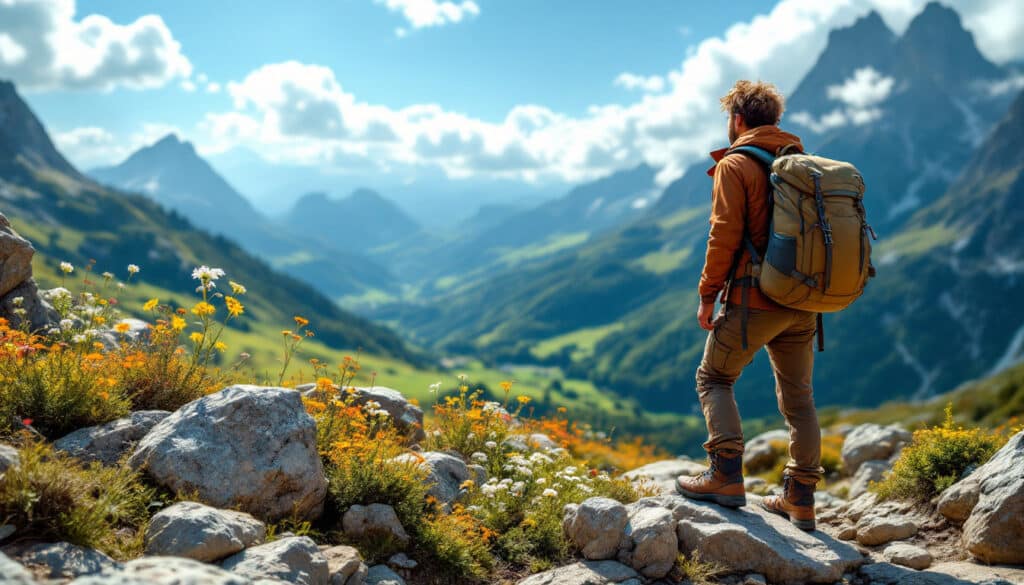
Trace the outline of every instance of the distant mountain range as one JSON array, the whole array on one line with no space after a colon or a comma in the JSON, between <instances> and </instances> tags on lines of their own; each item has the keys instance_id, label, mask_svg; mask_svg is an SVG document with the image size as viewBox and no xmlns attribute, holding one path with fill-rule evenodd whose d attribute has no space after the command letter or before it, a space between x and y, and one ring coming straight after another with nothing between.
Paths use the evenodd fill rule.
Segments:
<instances>
[{"instance_id":1,"label":"distant mountain range","mask_svg":"<svg viewBox=\"0 0 1024 585\"><path fill-rule=\"evenodd\" d=\"M56 266L62 260L84 268L92 258L98 260L97 270L121 270L129 263L141 264L144 270L138 275L146 289L168 301L173 297L194 298L194 281L189 277L192 268L202 263L227 269L231 278L247 284L250 291L246 298L246 319L237 321L240 330L258 327L275 331L290 324L294 315L303 315L314 323L319 340L338 348L363 348L365 352L391 356L413 363L423 363L424 355L409 348L394 332L340 309L335 303L306 284L277 271L230 240L196 228L180 214L165 209L148 198L107 188L82 175L57 151L43 126L18 94L12 82L0 81L0 196L4 212L22 234L30 239L40 254L42 272L57 273ZM194 164L189 146L165 140L156 149L182 156L167 157L184 165ZM145 162L146 155L131 159L132 167ZM162 175L164 185L173 184L171 177Z\"/></svg>"},{"instance_id":2,"label":"distant mountain range","mask_svg":"<svg viewBox=\"0 0 1024 585\"><path fill-rule=\"evenodd\" d=\"M818 357L815 394L820 404L872 405L896 397L928 396L1018 360L1024 353L1024 309L1014 309L1024 257L1019 234L1023 219L1015 206L1020 196L1024 126L1020 98L1001 124L1015 95L990 90L1012 73L985 60L953 10L932 2L897 37L875 13L831 34L826 49L791 97L783 126L802 135L808 147L819 154L855 162L866 177L868 217L882 236L874 254L880 275L852 310L825 317L828 351ZM462 287L422 306L403 304L384 308L379 315L396 321L418 338L455 352L484 356L495 363L534 363L560 366L605 388L639 398L646 407L682 411L696 409L693 378L705 337L695 324L696 284L703 262L710 186L706 162L696 164L667 188L644 215L552 256L535 258ZM768 414L776 409L767 362L762 356L739 382L737 395L748 415Z\"/></svg>"}]
</instances>

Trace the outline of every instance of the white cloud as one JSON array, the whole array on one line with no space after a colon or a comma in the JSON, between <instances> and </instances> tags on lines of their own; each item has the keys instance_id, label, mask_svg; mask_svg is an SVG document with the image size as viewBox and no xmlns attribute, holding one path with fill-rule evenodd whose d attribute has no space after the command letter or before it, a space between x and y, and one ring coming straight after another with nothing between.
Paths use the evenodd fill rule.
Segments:
<instances>
[{"instance_id":1,"label":"white cloud","mask_svg":"<svg viewBox=\"0 0 1024 585\"><path fill-rule=\"evenodd\" d=\"M196 83L189 79L184 79L186 80L181 81L180 85L181 89L187 92L191 93L196 91L197 87Z\"/></svg>"},{"instance_id":2,"label":"white cloud","mask_svg":"<svg viewBox=\"0 0 1024 585\"><path fill-rule=\"evenodd\" d=\"M665 79L659 75L645 76L624 72L617 77L613 83L617 86L622 87L628 90L640 90L647 93L654 93L661 92L665 86Z\"/></svg>"},{"instance_id":3,"label":"white cloud","mask_svg":"<svg viewBox=\"0 0 1024 585\"><path fill-rule=\"evenodd\" d=\"M839 101L852 108L859 109L866 109L881 103L890 95L895 80L891 77L884 76L870 66L855 71L853 76L847 79L840 85L829 86L826 91L827 95L830 99Z\"/></svg>"},{"instance_id":4,"label":"white cloud","mask_svg":"<svg viewBox=\"0 0 1024 585\"><path fill-rule=\"evenodd\" d=\"M207 93L216 94L220 92L222 88L221 84L217 82L209 82L206 86Z\"/></svg>"},{"instance_id":5,"label":"white cloud","mask_svg":"<svg viewBox=\"0 0 1024 585\"><path fill-rule=\"evenodd\" d=\"M460 22L467 18L477 16L480 12L479 6L472 0L465 0L460 2L429 0L375 0L376 3L385 5L392 12L400 12L410 26L416 29L439 26ZM407 30L399 27L396 31L396 36L403 37L407 34Z\"/></svg>"},{"instance_id":6,"label":"white cloud","mask_svg":"<svg viewBox=\"0 0 1024 585\"><path fill-rule=\"evenodd\" d=\"M160 16L146 15L128 24L117 24L104 16L95 14L76 19L74 0L2 0L0 4L0 76L10 78L23 87L36 90L63 89L93 89L108 90L120 86L136 89L159 87L177 78L188 78L192 66Z\"/></svg>"},{"instance_id":7,"label":"white cloud","mask_svg":"<svg viewBox=\"0 0 1024 585\"><path fill-rule=\"evenodd\" d=\"M440 167L451 177L485 176L539 180L581 181L641 162L663 169L658 178L663 183L678 177L687 166L706 157L709 149L725 142L725 117L719 111L718 99L739 78L772 80L785 94L793 90L824 48L830 29L849 25L875 8L897 31L924 7L925 0L890 2L882 0L782 0L767 13L732 26L721 36L705 39L691 48L677 68L652 77L662 79L660 91L651 91L650 77L616 78L618 85L630 84L643 92L630 104L595 105L582 114L570 116L536 104L515 106L500 120L483 120L430 103L400 108L362 102L325 67L295 62L266 65L227 87L236 109L208 115L202 126L206 148L225 149L242 142L271 159L303 164L369 164L393 172L422 165ZM838 108L817 120L795 112L786 118L820 130L850 124L865 124L881 115L880 105L893 90L893 81L869 70L855 74L832 92ZM952 0L969 27L997 8L990 0ZM409 26L436 26L454 21L422 16L409 17ZM977 27L971 29L984 48L987 32ZM1012 39L1015 55L1024 55L1024 43ZM397 12L408 3L394 1L387 5Z\"/></svg>"}]
</instances>

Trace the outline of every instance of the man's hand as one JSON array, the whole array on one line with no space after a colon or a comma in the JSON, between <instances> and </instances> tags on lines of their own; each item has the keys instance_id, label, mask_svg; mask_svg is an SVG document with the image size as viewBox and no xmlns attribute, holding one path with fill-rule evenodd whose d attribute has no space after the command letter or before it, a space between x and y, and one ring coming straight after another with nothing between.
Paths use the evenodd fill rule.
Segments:
<instances>
[{"instance_id":1,"label":"man's hand","mask_svg":"<svg viewBox=\"0 0 1024 585\"><path fill-rule=\"evenodd\" d=\"M713 302L708 303L701 301L697 314L697 319L700 326L702 328L709 331L714 328L714 316L716 304Z\"/></svg>"}]
</instances>

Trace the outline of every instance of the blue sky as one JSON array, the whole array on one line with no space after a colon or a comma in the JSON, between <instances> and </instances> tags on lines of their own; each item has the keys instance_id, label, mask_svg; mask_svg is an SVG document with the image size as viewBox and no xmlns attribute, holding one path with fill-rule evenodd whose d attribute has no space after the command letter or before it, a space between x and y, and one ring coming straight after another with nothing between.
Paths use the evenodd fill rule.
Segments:
<instances>
[{"instance_id":1,"label":"blue sky","mask_svg":"<svg viewBox=\"0 0 1024 585\"><path fill-rule=\"evenodd\" d=\"M899 33L926 0L744 0L714 3L682 0L389 0L202 2L63 0L14 0L0 5L0 78L14 79L72 161L85 168L117 162L133 150L174 130L215 160L232 157L243 147L273 166L394 183L422 180L514 182L533 185L576 183L644 162L661 169L659 180L666 183L725 139L717 99L737 78L764 77L790 92L824 47L829 29L848 25L874 8ZM943 0L956 8L986 55L999 62L1024 58L1024 0Z\"/></svg>"}]
</instances>

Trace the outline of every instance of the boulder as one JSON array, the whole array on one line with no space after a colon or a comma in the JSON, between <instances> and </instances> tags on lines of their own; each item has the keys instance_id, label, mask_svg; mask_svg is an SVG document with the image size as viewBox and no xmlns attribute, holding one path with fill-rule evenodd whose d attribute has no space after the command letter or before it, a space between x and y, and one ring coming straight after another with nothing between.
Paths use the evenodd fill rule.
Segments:
<instances>
[{"instance_id":1,"label":"boulder","mask_svg":"<svg viewBox=\"0 0 1024 585\"><path fill-rule=\"evenodd\" d=\"M772 583L834 583L864 562L863 556L854 546L837 540L822 531L805 532L797 528L785 518L760 509L760 496L748 495L748 506L740 509L730 509L703 502L687 501L679 504L677 514L683 516L678 525L680 549L689 556L698 553L702 561L722 564L734 572L762 574Z\"/></svg>"},{"instance_id":2,"label":"boulder","mask_svg":"<svg viewBox=\"0 0 1024 585\"><path fill-rule=\"evenodd\" d=\"M628 511L624 505L613 499L602 497L594 497L586 500L578 505L572 504L566 507L563 523L563 528L571 543L578 548L586 559L595 560L602 560L614 558L617 552L629 519Z\"/></svg>"},{"instance_id":3,"label":"boulder","mask_svg":"<svg viewBox=\"0 0 1024 585\"><path fill-rule=\"evenodd\" d=\"M867 546L876 546L911 537L917 533L918 527L914 521L906 516L896 515L872 515L863 516L856 524L857 533L856 540L861 544Z\"/></svg>"},{"instance_id":4,"label":"boulder","mask_svg":"<svg viewBox=\"0 0 1024 585\"><path fill-rule=\"evenodd\" d=\"M31 262L35 251L31 243L17 233L11 225L7 217L0 213L0 297L5 297L23 283L32 277L32 267Z\"/></svg>"},{"instance_id":5,"label":"boulder","mask_svg":"<svg viewBox=\"0 0 1024 585\"><path fill-rule=\"evenodd\" d=\"M912 439L912 433L897 425L883 426L872 423L858 425L846 435L841 452L843 471L846 475L853 475L864 462L871 460L886 460L890 458Z\"/></svg>"},{"instance_id":6,"label":"boulder","mask_svg":"<svg viewBox=\"0 0 1024 585\"><path fill-rule=\"evenodd\" d=\"M887 545L882 553L883 558L890 563L907 567L917 570L922 570L926 569L931 565L933 560L932 556L926 549L906 543L898 542Z\"/></svg>"},{"instance_id":7,"label":"boulder","mask_svg":"<svg viewBox=\"0 0 1024 585\"><path fill-rule=\"evenodd\" d=\"M367 585L406 585L405 580L391 569L385 565L377 565L369 568L364 583Z\"/></svg>"},{"instance_id":8,"label":"boulder","mask_svg":"<svg viewBox=\"0 0 1024 585\"><path fill-rule=\"evenodd\" d=\"M871 482L880 482L886 472L891 468L891 464L885 460L870 460L862 463L853 476L849 488L848 497L852 499L868 492Z\"/></svg>"},{"instance_id":9,"label":"boulder","mask_svg":"<svg viewBox=\"0 0 1024 585\"><path fill-rule=\"evenodd\" d=\"M353 547L340 545L322 548L321 553L327 561L331 585L362 585L368 570L358 550Z\"/></svg>"},{"instance_id":10,"label":"boulder","mask_svg":"<svg viewBox=\"0 0 1024 585\"><path fill-rule=\"evenodd\" d=\"M970 585L974 584L993 585L1013 585L1020 582L1005 579L1000 576L1000 571L970 563L956 563L956 565L974 565L970 568L953 567L948 565L935 565L929 570L919 571L886 562L880 562L866 565L860 569L860 575L866 584L873 585Z\"/></svg>"},{"instance_id":11,"label":"boulder","mask_svg":"<svg viewBox=\"0 0 1024 585\"><path fill-rule=\"evenodd\" d=\"M479 482L478 474L470 470L465 461L454 455L442 452L425 452L423 453L406 453L395 458L396 461L405 462L415 462L427 471L428 476L426 481L430 484L428 495L432 496L445 505L451 505L459 496L462 483L470 479Z\"/></svg>"},{"instance_id":12,"label":"boulder","mask_svg":"<svg viewBox=\"0 0 1024 585\"><path fill-rule=\"evenodd\" d=\"M329 572L328 563L317 546L310 538L303 536L292 536L281 538L269 543L246 549L224 560L221 564L222 568L253 580L272 578L299 585L329 585Z\"/></svg>"},{"instance_id":13,"label":"boulder","mask_svg":"<svg viewBox=\"0 0 1024 585\"><path fill-rule=\"evenodd\" d=\"M936 503L937 511L949 520L954 522L961 523L967 520L977 503L980 495L980 483L976 475L972 475L954 484L942 492Z\"/></svg>"},{"instance_id":14,"label":"boulder","mask_svg":"<svg viewBox=\"0 0 1024 585\"><path fill-rule=\"evenodd\" d=\"M266 536L266 526L248 514L234 511L217 509L195 502L180 502L162 510L153 516L145 534L145 555L180 556L206 562L212 562L236 553L250 546L261 544Z\"/></svg>"},{"instance_id":15,"label":"boulder","mask_svg":"<svg viewBox=\"0 0 1024 585\"><path fill-rule=\"evenodd\" d=\"M414 569L418 566L418 562L410 558L404 553L400 552L393 555L387 560L387 565L396 569L400 569L409 570Z\"/></svg>"},{"instance_id":16,"label":"boulder","mask_svg":"<svg viewBox=\"0 0 1024 585\"><path fill-rule=\"evenodd\" d=\"M1024 430L1011 438L990 460L971 475L978 486L978 499L963 527L963 540L969 553L976 558L988 564L1003 564L1024 565L1024 470Z\"/></svg>"},{"instance_id":17,"label":"boulder","mask_svg":"<svg viewBox=\"0 0 1024 585\"><path fill-rule=\"evenodd\" d=\"M213 565L206 564L195 560L179 557L144 557L127 562L121 569L102 572L102 574L77 578L68 585L252 585L252 581L245 577L233 574Z\"/></svg>"},{"instance_id":18,"label":"boulder","mask_svg":"<svg viewBox=\"0 0 1024 585\"><path fill-rule=\"evenodd\" d=\"M36 331L48 329L58 322L60 318L56 310L45 300L41 296L37 284L34 279L30 278L18 285L5 296L0 297L0 316L9 320L12 326L20 327L23 319L27 321L31 330Z\"/></svg>"},{"instance_id":19,"label":"boulder","mask_svg":"<svg viewBox=\"0 0 1024 585\"><path fill-rule=\"evenodd\" d=\"M615 584L628 585L641 585L642 581L634 570L627 566L614 561L606 560L602 561L586 561L578 562L526 577L517 583L520 585L611 585Z\"/></svg>"},{"instance_id":20,"label":"boulder","mask_svg":"<svg viewBox=\"0 0 1024 585\"><path fill-rule=\"evenodd\" d=\"M424 418L422 409L408 400L401 392L389 388L376 386L378 387L354 387L353 402L361 406L371 401L378 403L381 409L387 413L398 429L405 433L414 441L419 442L426 438L423 426ZM314 396L318 391L315 384L304 384L296 387L305 397Z\"/></svg>"},{"instance_id":21,"label":"boulder","mask_svg":"<svg viewBox=\"0 0 1024 585\"><path fill-rule=\"evenodd\" d=\"M790 431L783 429L777 429L760 434L744 444L743 463L747 472L756 472L771 468L775 463L778 457L777 452L772 444L781 442L787 445L790 439Z\"/></svg>"},{"instance_id":22,"label":"boulder","mask_svg":"<svg viewBox=\"0 0 1024 585\"><path fill-rule=\"evenodd\" d=\"M38 569L35 574L51 579L71 579L76 577L97 574L107 570L115 570L121 566L118 562L102 552L64 542L44 543L25 546L6 547L5 551L25 567Z\"/></svg>"},{"instance_id":23,"label":"boulder","mask_svg":"<svg viewBox=\"0 0 1024 585\"><path fill-rule=\"evenodd\" d=\"M317 518L322 512L327 485L317 447L315 422L305 411L299 394L290 389L237 384L189 403L157 424L139 443L128 462L133 468L143 469L158 483L178 493L197 493L200 499L219 508L237 507L264 519L275 520L295 515L306 518Z\"/></svg>"},{"instance_id":24,"label":"boulder","mask_svg":"<svg viewBox=\"0 0 1024 585\"><path fill-rule=\"evenodd\" d=\"M618 555L618 560L632 567L646 577L659 578L666 576L672 569L678 557L679 548L676 530L676 523L671 510L641 505L629 508L629 521L625 529L625 537L622 548Z\"/></svg>"},{"instance_id":25,"label":"boulder","mask_svg":"<svg viewBox=\"0 0 1024 585\"><path fill-rule=\"evenodd\" d=\"M0 478L6 471L6 470L17 465L20 460L18 450L14 447L0 442Z\"/></svg>"},{"instance_id":26,"label":"boulder","mask_svg":"<svg viewBox=\"0 0 1024 585\"><path fill-rule=\"evenodd\" d=\"M651 463L632 470L623 474L623 478L635 483L644 482L653 483L663 494L675 494L675 482L677 477L697 475L707 469L706 465L687 458L678 458Z\"/></svg>"},{"instance_id":27,"label":"boulder","mask_svg":"<svg viewBox=\"0 0 1024 585\"><path fill-rule=\"evenodd\" d=\"M158 423L172 413L167 411L154 410L133 412L130 416L112 421L102 425L79 429L59 439L54 443L54 447L86 462L96 461L109 466L116 465L123 455L136 443L140 440Z\"/></svg>"},{"instance_id":28,"label":"boulder","mask_svg":"<svg viewBox=\"0 0 1024 585\"><path fill-rule=\"evenodd\" d=\"M28 570L20 564L11 559L0 551L0 585L35 585L36 581Z\"/></svg>"},{"instance_id":29,"label":"boulder","mask_svg":"<svg viewBox=\"0 0 1024 585\"><path fill-rule=\"evenodd\" d=\"M392 506L376 503L367 506L359 505L353 505L345 513L342 519L343 530L347 536L355 538L363 538L369 535L387 535L393 538L403 546L409 542L410 538L400 522Z\"/></svg>"}]
</instances>

